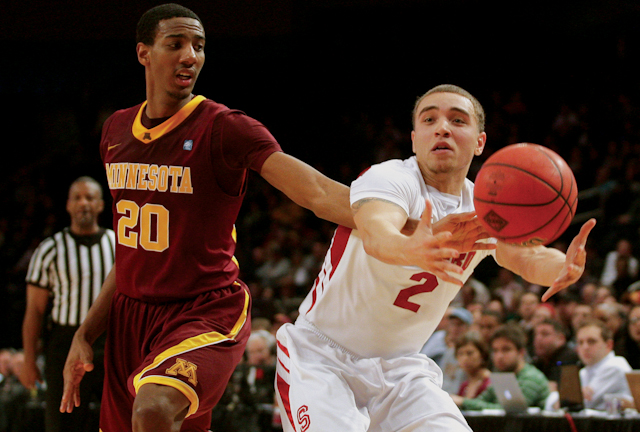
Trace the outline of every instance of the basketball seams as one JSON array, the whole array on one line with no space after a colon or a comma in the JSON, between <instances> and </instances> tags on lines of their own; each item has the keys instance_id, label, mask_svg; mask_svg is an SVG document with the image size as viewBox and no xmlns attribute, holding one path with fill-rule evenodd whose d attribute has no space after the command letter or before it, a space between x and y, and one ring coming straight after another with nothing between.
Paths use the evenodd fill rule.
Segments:
<instances>
[{"instance_id":1,"label":"basketball seams","mask_svg":"<svg viewBox=\"0 0 640 432\"><path fill-rule=\"evenodd\" d=\"M564 177L563 173L561 169L556 162L544 149L544 147L537 147L536 150L543 154L553 164L557 171L560 177L561 181L561 191L558 191L559 196L561 196L566 205L569 207L569 213L574 217L573 207L569 204L568 200L572 193L575 181L573 174L571 171L568 172L570 181L570 188L566 198L562 195L562 191L564 188Z\"/></svg>"},{"instance_id":2,"label":"basketball seams","mask_svg":"<svg viewBox=\"0 0 640 432\"><path fill-rule=\"evenodd\" d=\"M516 233L509 229L503 230L493 226L489 220L484 220L500 240L517 243L526 238L541 234L546 238L545 245L554 240L566 230L576 213L578 197L575 177L562 158L550 150L538 145L526 143L510 146L513 150L507 150L495 158L491 157L484 164L481 171L485 171L483 181L493 178L501 179L508 185L517 185L520 181L530 185L520 192L530 198L509 191L505 197L500 192L500 179L497 184L495 180L486 182L476 181L485 196L481 198L474 193L474 199L484 212L488 209L496 209L498 218L502 217L527 231L523 233ZM526 219L529 211L536 212L535 208L546 208L554 213L540 221L537 217L527 223L511 220L518 215ZM508 202L512 200L541 199L547 202L535 203L520 203ZM510 207L514 208L510 217L501 212L500 207L505 211ZM529 154L515 150L516 146L529 148ZM532 228L530 223L535 223L538 227ZM491 200L492 195L501 201ZM505 231L498 235L497 231ZM493 193L488 193L493 187ZM490 212L483 217L488 217ZM549 194L555 195L549 198Z\"/></svg>"}]
</instances>

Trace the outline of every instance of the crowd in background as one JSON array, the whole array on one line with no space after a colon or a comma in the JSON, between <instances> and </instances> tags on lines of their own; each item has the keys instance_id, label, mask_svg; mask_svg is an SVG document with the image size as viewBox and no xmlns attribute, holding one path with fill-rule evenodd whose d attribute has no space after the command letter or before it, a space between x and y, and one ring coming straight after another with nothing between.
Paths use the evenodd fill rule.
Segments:
<instances>
[{"instance_id":1,"label":"crowd in background","mask_svg":"<svg viewBox=\"0 0 640 432\"><path fill-rule=\"evenodd\" d=\"M543 105L543 114L535 96L525 90L499 89L481 99L487 113L488 151L473 163L469 177L473 179L486 157L504 145L531 140L559 152L573 169L581 193L576 221L553 246L563 250L587 216L596 216L598 223L589 239L587 268L580 282L543 304L539 300L544 288L526 283L487 259L479 266L474 276L462 289L453 306L467 309L473 317L467 328L482 333L483 316L491 309L497 325L509 321L519 324L528 334L528 357L535 360L534 327L546 319L559 321L568 342L575 338L576 316L600 318L614 334L615 354L625 356L633 368L639 368L640 333L628 330L639 322L628 320L632 307L640 303L640 279L637 255L640 249L640 98L636 92L611 89L582 95L551 94ZM257 335L251 339L245 362L240 365L214 415L216 430L270 430L278 430L278 414L273 412L274 334L281 324L295 320L298 307L319 271L335 227L292 203L254 173L237 225L238 241L236 254L243 279L253 294L253 324ZM15 377L20 367L20 328L25 305L25 271L36 245L68 223L64 209L65 195L71 179L86 173L105 183L97 153L100 125L110 110L104 106L90 114L67 109L50 112L43 120L44 142L36 149L20 149L20 163L5 161L1 167L7 178L0 185L0 318L3 330L0 339L0 430L18 430L5 415L17 401L22 406L39 396L22 390ZM342 151L309 163L347 185L367 166L387 159L408 157L411 153L409 107L400 107L405 114L379 109L335 112L334 124L328 125L334 148ZM50 179L68 176L70 181L63 185ZM111 226L108 210L101 225ZM242 427L230 419L244 419Z\"/></svg>"}]
</instances>

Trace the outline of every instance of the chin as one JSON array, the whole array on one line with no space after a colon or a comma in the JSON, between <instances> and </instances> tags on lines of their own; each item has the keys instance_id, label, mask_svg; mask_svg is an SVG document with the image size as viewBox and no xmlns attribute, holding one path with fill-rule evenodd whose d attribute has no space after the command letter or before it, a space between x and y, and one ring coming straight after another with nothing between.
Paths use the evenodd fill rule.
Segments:
<instances>
[{"instance_id":1,"label":"chin","mask_svg":"<svg viewBox=\"0 0 640 432\"><path fill-rule=\"evenodd\" d=\"M191 88L190 89L186 89L181 91L175 92L168 92L168 95L172 98L178 101L181 101L186 99L190 97L192 93Z\"/></svg>"}]
</instances>

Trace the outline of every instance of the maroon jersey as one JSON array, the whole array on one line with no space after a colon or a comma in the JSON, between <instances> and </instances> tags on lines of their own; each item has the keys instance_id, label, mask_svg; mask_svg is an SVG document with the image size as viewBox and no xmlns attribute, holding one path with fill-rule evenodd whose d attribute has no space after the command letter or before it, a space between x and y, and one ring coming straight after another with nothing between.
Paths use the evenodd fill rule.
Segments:
<instances>
[{"instance_id":1,"label":"maroon jersey","mask_svg":"<svg viewBox=\"0 0 640 432\"><path fill-rule=\"evenodd\" d=\"M231 285L238 277L238 264L233 255L235 250L235 221L243 199L248 169L259 171L269 155L282 149L263 125L241 113L198 95L169 119L150 129L143 126L141 119L146 103L116 112L105 122L100 149L113 199L113 224L116 235L116 281L118 291L130 297L149 302L163 302L196 297L200 293Z\"/></svg>"}]
</instances>

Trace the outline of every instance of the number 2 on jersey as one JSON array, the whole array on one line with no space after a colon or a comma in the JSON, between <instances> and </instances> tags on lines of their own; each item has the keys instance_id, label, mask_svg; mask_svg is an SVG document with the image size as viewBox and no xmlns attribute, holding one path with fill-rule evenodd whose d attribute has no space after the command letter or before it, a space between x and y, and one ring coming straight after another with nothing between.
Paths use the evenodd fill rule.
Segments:
<instances>
[{"instance_id":1,"label":"number 2 on jersey","mask_svg":"<svg viewBox=\"0 0 640 432\"><path fill-rule=\"evenodd\" d=\"M415 312L419 311L420 305L409 300L413 296L418 294L432 292L437 287L439 283L436 276L427 272L422 272L413 275L410 279L421 283L401 290L395 300L393 305Z\"/></svg>"},{"instance_id":2,"label":"number 2 on jersey","mask_svg":"<svg viewBox=\"0 0 640 432\"><path fill-rule=\"evenodd\" d=\"M148 203L140 207L135 202L128 200L120 200L116 205L117 213L122 215L118 221L118 242L126 247L137 248L138 244L144 249L148 251L161 252L165 250L169 247L169 212L165 206ZM138 232L133 231L137 225L139 228Z\"/></svg>"}]
</instances>

